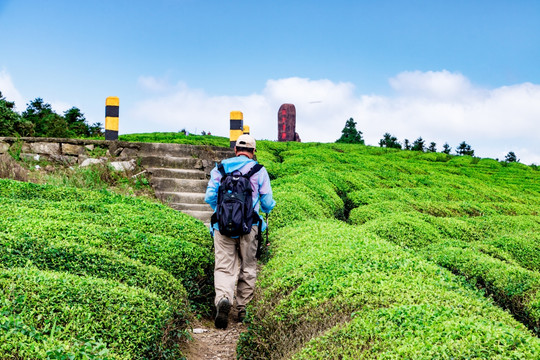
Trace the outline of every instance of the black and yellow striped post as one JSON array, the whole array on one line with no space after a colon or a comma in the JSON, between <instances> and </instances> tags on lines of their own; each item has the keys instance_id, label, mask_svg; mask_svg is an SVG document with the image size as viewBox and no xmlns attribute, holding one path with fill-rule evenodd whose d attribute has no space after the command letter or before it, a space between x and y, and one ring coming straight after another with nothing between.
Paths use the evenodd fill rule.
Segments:
<instances>
[{"instance_id":1,"label":"black and yellow striped post","mask_svg":"<svg viewBox=\"0 0 540 360\"><path fill-rule=\"evenodd\" d=\"M105 140L118 140L119 118L119 97L107 97L106 101L105 122Z\"/></svg>"},{"instance_id":2,"label":"black and yellow striped post","mask_svg":"<svg viewBox=\"0 0 540 360\"><path fill-rule=\"evenodd\" d=\"M243 134L243 113L239 111L231 111L230 114L230 148L234 148L236 144L236 140L237 140L239 136Z\"/></svg>"},{"instance_id":3,"label":"black and yellow striped post","mask_svg":"<svg viewBox=\"0 0 540 360\"><path fill-rule=\"evenodd\" d=\"M250 133L250 127L248 125L244 125L243 128L243 134L245 134L249 135Z\"/></svg>"}]
</instances>

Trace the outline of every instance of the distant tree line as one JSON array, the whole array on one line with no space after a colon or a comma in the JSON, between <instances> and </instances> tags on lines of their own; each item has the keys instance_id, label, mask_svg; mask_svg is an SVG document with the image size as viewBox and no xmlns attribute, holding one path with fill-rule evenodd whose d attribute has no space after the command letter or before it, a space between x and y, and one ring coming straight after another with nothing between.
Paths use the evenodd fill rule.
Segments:
<instances>
[{"instance_id":1,"label":"distant tree line","mask_svg":"<svg viewBox=\"0 0 540 360\"><path fill-rule=\"evenodd\" d=\"M103 136L102 123L96 123L89 125L86 120L83 113L76 107L71 108L60 115L53 111L50 104L44 102L42 98L37 98L29 103L25 111L21 115L14 110L15 104L7 100L0 91L0 136L42 137L58 137L62 138L83 137L96 137Z\"/></svg>"},{"instance_id":2,"label":"distant tree line","mask_svg":"<svg viewBox=\"0 0 540 360\"><path fill-rule=\"evenodd\" d=\"M412 144L405 138L402 145L395 136L387 132L383 136L383 138L379 140L379 146L382 147L416 151L427 152L437 152L436 143L431 141L428 146L422 137L417 138ZM362 137L362 132L356 129L356 123L351 117L346 123L342 131L342 136L335 142L340 143L355 143L364 144L364 141ZM462 156L474 156L474 151L470 145L464 141L459 144L455 150L456 154ZM519 162L514 152L510 151L505 158L505 162ZM448 143L444 143L441 153L450 154L452 149Z\"/></svg>"}]
</instances>

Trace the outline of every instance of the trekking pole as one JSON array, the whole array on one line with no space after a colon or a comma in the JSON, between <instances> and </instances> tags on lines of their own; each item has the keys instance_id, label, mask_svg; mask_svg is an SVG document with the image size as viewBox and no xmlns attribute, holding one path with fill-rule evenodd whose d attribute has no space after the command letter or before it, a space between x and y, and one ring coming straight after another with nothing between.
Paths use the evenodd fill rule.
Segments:
<instances>
[{"instance_id":1,"label":"trekking pole","mask_svg":"<svg viewBox=\"0 0 540 360\"><path fill-rule=\"evenodd\" d=\"M267 224L266 233L266 245L268 248L269 244L269 227L268 218L269 214L267 212L266 215L266 226Z\"/></svg>"}]
</instances>

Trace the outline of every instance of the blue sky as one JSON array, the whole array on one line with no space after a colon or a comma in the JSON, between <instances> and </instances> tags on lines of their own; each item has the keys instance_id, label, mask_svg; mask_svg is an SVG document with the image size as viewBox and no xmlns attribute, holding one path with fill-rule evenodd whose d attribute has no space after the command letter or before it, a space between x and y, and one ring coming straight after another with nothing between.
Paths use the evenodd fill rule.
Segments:
<instances>
[{"instance_id":1,"label":"blue sky","mask_svg":"<svg viewBox=\"0 0 540 360\"><path fill-rule=\"evenodd\" d=\"M294 103L297 109L297 130L303 141L335 142L348 118L353 117L368 144L375 145L386 131L402 140L423 137L428 143L435 140L440 150L446 141L454 148L462 141L467 141L480 157L502 158L511 150L525 163L540 163L540 2L531 0L503 1L248 1L159 0L153 1L74 1L0 0L0 91L22 111L30 100L40 96L60 112L72 106L80 107L90 123L104 122L104 105L106 96L118 96L120 100L120 133L188 130L192 132L210 131L214 134L228 136L229 111L241 110L256 139L277 139L277 110L282 103Z\"/></svg>"}]
</instances>

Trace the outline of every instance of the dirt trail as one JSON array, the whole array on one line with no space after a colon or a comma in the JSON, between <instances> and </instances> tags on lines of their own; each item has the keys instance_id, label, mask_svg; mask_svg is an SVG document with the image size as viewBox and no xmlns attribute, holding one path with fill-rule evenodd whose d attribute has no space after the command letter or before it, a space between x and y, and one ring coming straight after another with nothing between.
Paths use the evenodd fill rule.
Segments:
<instances>
[{"instance_id":1,"label":"dirt trail","mask_svg":"<svg viewBox=\"0 0 540 360\"><path fill-rule=\"evenodd\" d=\"M189 344L188 349L185 353L187 360L236 360L236 349L237 343L240 333L246 330L246 325L236 322L236 313L231 312L229 319L229 326L224 330L216 329L211 319L201 321L193 325L193 331L192 335L194 340Z\"/></svg>"}]
</instances>

